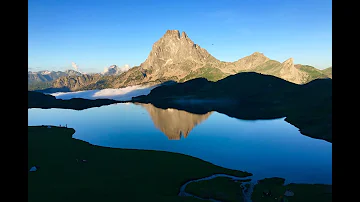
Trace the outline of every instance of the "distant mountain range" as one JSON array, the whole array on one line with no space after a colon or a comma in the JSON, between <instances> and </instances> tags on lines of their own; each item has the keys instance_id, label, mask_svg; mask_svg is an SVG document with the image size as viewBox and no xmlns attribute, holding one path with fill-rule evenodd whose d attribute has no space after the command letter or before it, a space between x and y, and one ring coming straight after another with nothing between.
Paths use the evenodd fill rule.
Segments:
<instances>
[{"instance_id":1,"label":"distant mountain range","mask_svg":"<svg viewBox=\"0 0 360 202\"><path fill-rule=\"evenodd\" d=\"M148 57L141 65L130 68L120 68L115 65L105 68L104 72L90 75L76 74L63 74L60 72L49 73L54 76L45 77L42 73L38 73L36 77L29 74L29 84L34 80L42 82L49 82L47 88L67 88L72 91L124 87L133 85L137 85L153 83L156 84L164 81L171 80L179 82L184 82L196 78L205 78L210 81L216 81L241 72L255 72L263 74L275 76L296 84L304 84L316 79L327 78L332 78L332 67L322 70L316 68L308 65L294 64L292 57L283 62L276 61L266 57L263 53L257 52L233 62L226 62L218 60L190 39L185 32L180 33L178 30L168 30L160 39L154 43L151 51Z\"/></svg>"},{"instance_id":2,"label":"distant mountain range","mask_svg":"<svg viewBox=\"0 0 360 202\"><path fill-rule=\"evenodd\" d=\"M28 90L36 90L40 89L49 88L53 86L52 82L59 78L69 76L80 76L83 74L77 71L73 70L68 69L70 70L62 71L49 71L47 70L34 72L30 71L28 73Z\"/></svg>"},{"instance_id":3,"label":"distant mountain range","mask_svg":"<svg viewBox=\"0 0 360 202\"><path fill-rule=\"evenodd\" d=\"M83 74L74 70L59 71L51 71L45 70L43 71L34 72L30 71L28 73L28 83L41 82L47 82L55 80L61 77L68 76L79 76Z\"/></svg>"}]
</instances>

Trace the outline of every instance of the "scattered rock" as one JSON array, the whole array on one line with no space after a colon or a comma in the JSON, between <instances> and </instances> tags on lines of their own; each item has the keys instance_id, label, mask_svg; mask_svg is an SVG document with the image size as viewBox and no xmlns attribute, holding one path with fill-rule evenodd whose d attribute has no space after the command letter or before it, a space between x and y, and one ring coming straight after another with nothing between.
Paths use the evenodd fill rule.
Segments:
<instances>
[{"instance_id":1,"label":"scattered rock","mask_svg":"<svg viewBox=\"0 0 360 202\"><path fill-rule=\"evenodd\" d=\"M81 160L80 161L80 162L84 162L84 163L88 161L84 159L83 159ZM76 159L77 162L79 162L79 159Z\"/></svg>"},{"instance_id":2,"label":"scattered rock","mask_svg":"<svg viewBox=\"0 0 360 202\"><path fill-rule=\"evenodd\" d=\"M293 192L290 190L286 190L284 194L284 196L294 196L294 192Z\"/></svg>"},{"instance_id":3,"label":"scattered rock","mask_svg":"<svg viewBox=\"0 0 360 202\"><path fill-rule=\"evenodd\" d=\"M272 196L271 191L269 190L264 190L263 193L264 196Z\"/></svg>"},{"instance_id":4,"label":"scattered rock","mask_svg":"<svg viewBox=\"0 0 360 202\"><path fill-rule=\"evenodd\" d=\"M32 172L33 172L37 171L37 167L36 166L32 166L34 167L31 167L29 171Z\"/></svg>"}]
</instances>

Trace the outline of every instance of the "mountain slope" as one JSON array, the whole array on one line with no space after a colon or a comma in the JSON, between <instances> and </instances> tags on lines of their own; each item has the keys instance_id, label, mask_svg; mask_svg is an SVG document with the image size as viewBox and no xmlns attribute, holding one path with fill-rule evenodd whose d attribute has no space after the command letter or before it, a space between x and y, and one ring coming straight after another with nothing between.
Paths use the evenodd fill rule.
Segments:
<instances>
[{"instance_id":1,"label":"mountain slope","mask_svg":"<svg viewBox=\"0 0 360 202\"><path fill-rule=\"evenodd\" d=\"M271 60L268 58L263 54L259 52L255 52L255 53L240 59L234 62L223 62L221 66L219 68L225 73L232 74L241 72L252 71L257 67L266 63Z\"/></svg>"},{"instance_id":2,"label":"mountain slope","mask_svg":"<svg viewBox=\"0 0 360 202\"><path fill-rule=\"evenodd\" d=\"M307 83L311 81L316 79L327 78L331 78L321 70L317 69L314 67L307 65L295 65L295 67L299 69L301 71L306 72L307 77L305 77L304 83Z\"/></svg>"},{"instance_id":3,"label":"mountain slope","mask_svg":"<svg viewBox=\"0 0 360 202\"><path fill-rule=\"evenodd\" d=\"M320 71L327 76L327 77L332 78L332 67L327 68Z\"/></svg>"},{"instance_id":4,"label":"mountain slope","mask_svg":"<svg viewBox=\"0 0 360 202\"><path fill-rule=\"evenodd\" d=\"M53 82L52 86L55 88L61 88L66 87L72 90L73 91L80 90L85 87L89 85L98 81L102 76L99 74L90 75L86 74L82 74L79 76L75 75L71 76L65 76L58 79L54 81Z\"/></svg>"},{"instance_id":5,"label":"mountain slope","mask_svg":"<svg viewBox=\"0 0 360 202\"><path fill-rule=\"evenodd\" d=\"M261 64L261 62L255 63L258 65L253 65L252 69L251 67L246 69L240 68L240 72L254 72L269 75L275 76L294 83L299 84L305 83L307 77L306 72L304 72L296 68L293 61L293 58L290 58L282 63L281 63L277 61L268 59L268 60L263 59ZM256 57L265 57L263 56L258 56Z\"/></svg>"}]
</instances>

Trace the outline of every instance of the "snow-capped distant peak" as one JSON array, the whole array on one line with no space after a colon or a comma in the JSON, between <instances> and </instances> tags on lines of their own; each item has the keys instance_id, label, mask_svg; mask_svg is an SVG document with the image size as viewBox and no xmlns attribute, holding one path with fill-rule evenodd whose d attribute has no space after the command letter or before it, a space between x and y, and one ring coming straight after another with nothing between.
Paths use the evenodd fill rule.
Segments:
<instances>
[{"instance_id":1,"label":"snow-capped distant peak","mask_svg":"<svg viewBox=\"0 0 360 202\"><path fill-rule=\"evenodd\" d=\"M84 74L82 72L70 69L69 69L64 72L71 76L76 75L77 76L81 76L79 75Z\"/></svg>"},{"instance_id":2,"label":"snow-capped distant peak","mask_svg":"<svg viewBox=\"0 0 360 202\"><path fill-rule=\"evenodd\" d=\"M130 66L126 64L122 67L118 67L117 65L112 65L108 67L105 67L103 72L101 73L104 75L118 75L124 72L125 72L130 69Z\"/></svg>"},{"instance_id":3,"label":"snow-capped distant peak","mask_svg":"<svg viewBox=\"0 0 360 202\"><path fill-rule=\"evenodd\" d=\"M50 71L46 70L43 71L39 73L43 74L41 75L46 75L52 73Z\"/></svg>"}]
</instances>

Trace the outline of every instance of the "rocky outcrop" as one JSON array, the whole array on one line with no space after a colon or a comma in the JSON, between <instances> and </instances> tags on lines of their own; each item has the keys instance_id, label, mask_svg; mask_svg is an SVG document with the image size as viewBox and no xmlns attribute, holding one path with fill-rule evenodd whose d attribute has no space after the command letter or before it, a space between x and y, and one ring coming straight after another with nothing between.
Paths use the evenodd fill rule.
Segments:
<instances>
[{"instance_id":1,"label":"rocky outcrop","mask_svg":"<svg viewBox=\"0 0 360 202\"><path fill-rule=\"evenodd\" d=\"M294 83L300 84L305 83L302 81L305 81L307 77L306 73L296 68L295 68L293 60L293 58L289 58L289 59L285 61L281 64L281 68L278 76L283 79Z\"/></svg>"}]
</instances>

